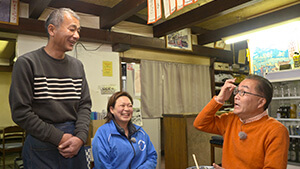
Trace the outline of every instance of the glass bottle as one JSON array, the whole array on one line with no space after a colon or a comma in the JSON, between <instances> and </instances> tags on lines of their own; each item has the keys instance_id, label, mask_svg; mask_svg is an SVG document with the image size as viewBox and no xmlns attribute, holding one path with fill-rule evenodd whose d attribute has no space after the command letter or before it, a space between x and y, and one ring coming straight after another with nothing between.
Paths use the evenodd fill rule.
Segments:
<instances>
[{"instance_id":1,"label":"glass bottle","mask_svg":"<svg viewBox=\"0 0 300 169\"><path fill-rule=\"evenodd\" d=\"M299 53L298 52L294 52L293 58L294 64L294 68L299 68L300 66Z\"/></svg>"},{"instance_id":2,"label":"glass bottle","mask_svg":"<svg viewBox=\"0 0 300 169\"><path fill-rule=\"evenodd\" d=\"M274 84L274 86L273 97L279 97L279 91L278 86Z\"/></svg>"},{"instance_id":3,"label":"glass bottle","mask_svg":"<svg viewBox=\"0 0 300 169\"><path fill-rule=\"evenodd\" d=\"M295 140L293 137L292 139L291 146L292 144L290 155L290 161L296 162L295 161L297 160L296 153L296 145Z\"/></svg>"},{"instance_id":4,"label":"glass bottle","mask_svg":"<svg viewBox=\"0 0 300 169\"><path fill-rule=\"evenodd\" d=\"M290 118L296 118L297 116L297 108L296 104L291 104L290 109Z\"/></svg>"},{"instance_id":5,"label":"glass bottle","mask_svg":"<svg viewBox=\"0 0 300 169\"><path fill-rule=\"evenodd\" d=\"M297 156L298 154L297 158L297 162L300 162L300 139L297 139L298 145Z\"/></svg>"},{"instance_id":6,"label":"glass bottle","mask_svg":"<svg viewBox=\"0 0 300 169\"><path fill-rule=\"evenodd\" d=\"M297 114L297 118L300 118L300 101L298 104Z\"/></svg>"},{"instance_id":7,"label":"glass bottle","mask_svg":"<svg viewBox=\"0 0 300 169\"><path fill-rule=\"evenodd\" d=\"M295 162L299 162L299 143L297 137L295 140L295 146L296 158Z\"/></svg>"}]
</instances>

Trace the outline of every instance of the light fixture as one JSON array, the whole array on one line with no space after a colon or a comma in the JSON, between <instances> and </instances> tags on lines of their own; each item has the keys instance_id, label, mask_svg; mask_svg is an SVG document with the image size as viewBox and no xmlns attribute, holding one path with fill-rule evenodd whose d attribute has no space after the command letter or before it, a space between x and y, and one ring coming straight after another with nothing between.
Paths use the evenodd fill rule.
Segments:
<instances>
[{"instance_id":1,"label":"light fixture","mask_svg":"<svg viewBox=\"0 0 300 169\"><path fill-rule=\"evenodd\" d=\"M293 27L299 27L300 23L299 19L296 20L298 21L292 20L294 21L289 21L282 23L266 27L243 33L236 35L223 38L226 44L230 44L246 40L253 38L264 36L264 37L269 36L280 36L281 33L277 33L280 32L288 32L286 29Z\"/></svg>"}]
</instances>

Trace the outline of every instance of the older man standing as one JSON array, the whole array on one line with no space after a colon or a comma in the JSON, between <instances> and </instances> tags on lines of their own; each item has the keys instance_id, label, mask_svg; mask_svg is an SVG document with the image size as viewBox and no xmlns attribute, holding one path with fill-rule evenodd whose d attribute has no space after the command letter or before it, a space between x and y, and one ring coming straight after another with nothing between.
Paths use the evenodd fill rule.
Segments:
<instances>
[{"instance_id":1,"label":"older man standing","mask_svg":"<svg viewBox=\"0 0 300 169\"><path fill-rule=\"evenodd\" d=\"M12 81L9 98L13 120L19 125L26 130L27 134L22 154L23 154L24 167L30 169L52 169L56 168L71 169L82 169L87 168L86 158L83 146L87 139L90 116L91 100L82 62L64 53L71 50L79 38L80 26L79 18L72 10L65 8L53 10L46 20L45 25L48 35L48 42L46 46L23 55L18 58L14 66L12 76Z\"/></svg>"},{"instance_id":2,"label":"older man standing","mask_svg":"<svg viewBox=\"0 0 300 169\"><path fill-rule=\"evenodd\" d=\"M289 135L285 126L272 117L269 117L266 110L272 99L273 91L272 84L265 78L255 75L250 75L240 83L238 87L234 85L235 79L230 79L226 81L219 94L212 99L197 116L194 122L194 127L202 131L222 135L224 139L223 145L222 164L222 168L214 163L214 167L217 169L225 168L226 169L260 169L265 168L282 169L287 167L287 161L289 142ZM215 114L230 97L232 93L235 95L234 100L234 111L217 116Z\"/></svg>"}]
</instances>

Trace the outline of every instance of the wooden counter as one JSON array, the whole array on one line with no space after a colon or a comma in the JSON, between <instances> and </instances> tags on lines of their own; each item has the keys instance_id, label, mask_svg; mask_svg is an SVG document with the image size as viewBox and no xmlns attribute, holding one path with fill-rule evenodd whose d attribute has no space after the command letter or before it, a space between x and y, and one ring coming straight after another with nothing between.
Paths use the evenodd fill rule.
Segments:
<instances>
[{"instance_id":1,"label":"wooden counter","mask_svg":"<svg viewBox=\"0 0 300 169\"><path fill-rule=\"evenodd\" d=\"M210 145L209 141L213 135L208 133L202 132L194 128L193 124L195 117L196 119L197 114L193 113L186 113L182 114L163 114L163 125L165 161L165 169L185 169L191 166L196 166L193 159L192 154L195 154L199 165L211 165ZM217 157L216 159L217 163L221 157ZM222 156L217 151L217 156Z\"/></svg>"}]
</instances>

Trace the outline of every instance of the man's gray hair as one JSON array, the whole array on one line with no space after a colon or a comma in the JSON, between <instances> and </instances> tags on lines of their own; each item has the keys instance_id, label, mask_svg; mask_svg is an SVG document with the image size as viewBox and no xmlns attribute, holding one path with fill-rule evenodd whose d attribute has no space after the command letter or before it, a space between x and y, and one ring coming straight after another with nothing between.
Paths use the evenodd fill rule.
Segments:
<instances>
[{"instance_id":1,"label":"man's gray hair","mask_svg":"<svg viewBox=\"0 0 300 169\"><path fill-rule=\"evenodd\" d=\"M63 21L64 19L64 15L67 13L79 20L80 20L80 17L72 10L68 8L58 8L60 9L56 9L51 12L48 16L45 22L45 28L49 38L48 26L51 24L57 27L59 27Z\"/></svg>"}]
</instances>

